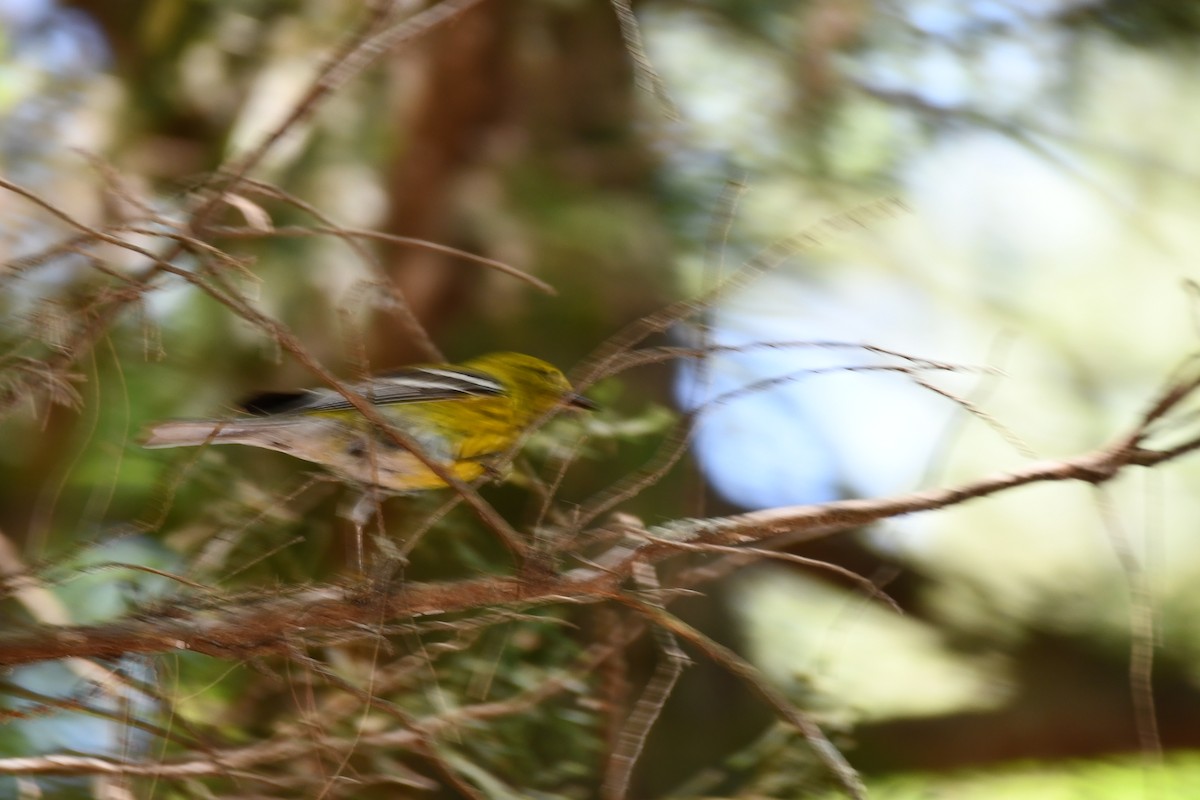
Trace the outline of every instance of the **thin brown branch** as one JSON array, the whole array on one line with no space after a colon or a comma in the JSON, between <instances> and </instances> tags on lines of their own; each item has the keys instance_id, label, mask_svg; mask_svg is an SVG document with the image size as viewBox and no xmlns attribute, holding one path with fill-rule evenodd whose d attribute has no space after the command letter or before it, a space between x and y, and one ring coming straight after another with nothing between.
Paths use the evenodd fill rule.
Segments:
<instances>
[{"instance_id":1,"label":"thin brown branch","mask_svg":"<svg viewBox=\"0 0 1200 800\"><path fill-rule=\"evenodd\" d=\"M127 653L159 653L188 650L230 659L289 652L293 639L304 638L310 631L332 628L345 632L348 626L364 626L360 638L370 638L367 629L382 619L419 617L446 612L517 603L529 605L562 601L592 602L614 592L613 579L606 575L596 578L563 577L539 582L526 578L490 577L450 583L400 584L385 592L363 585L355 587L331 586L306 587L268 597L235 597L202 603L192 599L184 606L161 608L133 619L92 626L66 626L8 635L0 640L0 667L69 656L115 658Z\"/></svg>"},{"instance_id":2,"label":"thin brown branch","mask_svg":"<svg viewBox=\"0 0 1200 800\"><path fill-rule=\"evenodd\" d=\"M1098 487L1096 502L1104 526L1126 582L1129 599L1129 620L1130 640L1128 678L1136 729L1141 752L1147 761L1161 764L1163 751L1156 704L1153 691L1153 680L1156 640L1155 607L1149 568L1135 550L1130 533L1119 520L1111 492L1104 487Z\"/></svg>"},{"instance_id":3,"label":"thin brown branch","mask_svg":"<svg viewBox=\"0 0 1200 800\"><path fill-rule=\"evenodd\" d=\"M779 267L800 252L821 245L829 238L849 228L866 226L867 221L894 216L907 207L898 198L888 197L817 221L814 225L794 235L772 243L747 261L735 272L697 298L678 301L632 323L604 342L587 360L588 368L577 375L572 375L572 383L585 388L599 377L612 374L614 365L628 352L651 335L665 331L673 325L713 306L717 300L748 284L758 277Z\"/></svg>"},{"instance_id":4,"label":"thin brown branch","mask_svg":"<svg viewBox=\"0 0 1200 800\"><path fill-rule=\"evenodd\" d=\"M349 237L343 239L365 265L377 275L379 285L390 300L388 307L395 317L405 335L411 339L425 358L438 362L445 361L444 356L430 335L421 324L415 312L398 285L389 280L388 276L372 253L356 238ZM314 205L278 187L242 176L240 187L285 202L303 211L328 227L336 228L333 221Z\"/></svg>"},{"instance_id":5,"label":"thin brown branch","mask_svg":"<svg viewBox=\"0 0 1200 800\"><path fill-rule=\"evenodd\" d=\"M625 596L622 601L632 606L659 626L686 640L698 648L710 659L741 679L783 719L802 733L823 765L835 776L848 795L856 800L866 800L866 789L859 775L813 720L787 700L779 691L772 687L755 667L735 653L659 607Z\"/></svg>"},{"instance_id":6,"label":"thin brown branch","mask_svg":"<svg viewBox=\"0 0 1200 800\"><path fill-rule=\"evenodd\" d=\"M609 754L601 790L604 800L626 800L634 769L644 749L648 735L661 714L683 671L692 662L679 646L674 634L664 626L655 625L653 631L658 642L661 656L651 678L644 688L617 735L615 746ZM648 564L635 565L635 579L644 596L662 591L654 568ZM657 600L647 603L664 614L666 610Z\"/></svg>"},{"instance_id":7,"label":"thin brown branch","mask_svg":"<svg viewBox=\"0 0 1200 800\"><path fill-rule=\"evenodd\" d=\"M633 62L638 86L657 102L663 115L668 122L677 123L683 119L678 108L671 98L665 82L654 67L646 52L640 28L629 0L611 0L615 15L619 24L628 54Z\"/></svg>"},{"instance_id":8,"label":"thin brown branch","mask_svg":"<svg viewBox=\"0 0 1200 800\"><path fill-rule=\"evenodd\" d=\"M904 611L895 600L869 579L837 564L785 552L756 547L732 546L708 543L697 544L647 536L646 540L668 545L673 548L694 552L715 553L740 557L746 561L775 560L810 568L829 572L847 579L865 594L878 600L900 615Z\"/></svg>"},{"instance_id":9,"label":"thin brown branch","mask_svg":"<svg viewBox=\"0 0 1200 800\"><path fill-rule=\"evenodd\" d=\"M367 229L325 225L315 226L282 226L263 231L252 227L212 226L207 231L211 236L230 238L265 238L330 236L350 240L359 238L419 248L449 255L494 269L532 286L540 291L552 296L558 294L554 287L536 276L504 262L442 244L423 239Z\"/></svg>"}]
</instances>

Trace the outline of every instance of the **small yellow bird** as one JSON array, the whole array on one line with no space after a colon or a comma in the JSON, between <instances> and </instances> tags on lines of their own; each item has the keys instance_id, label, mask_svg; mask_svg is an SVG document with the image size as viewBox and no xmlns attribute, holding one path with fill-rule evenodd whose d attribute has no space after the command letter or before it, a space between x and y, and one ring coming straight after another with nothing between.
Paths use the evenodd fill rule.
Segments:
<instances>
[{"instance_id":1,"label":"small yellow bird","mask_svg":"<svg viewBox=\"0 0 1200 800\"><path fill-rule=\"evenodd\" d=\"M522 353L502 352L485 355L458 365L419 365L347 385L371 402L389 422L419 445L425 455L461 481L471 482L485 475L503 475L503 461L527 429L557 406L594 410L596 404L575 392L561 371L539 359ZM242 405L247 415L227 420L172 420L154 425L143 444L150 449L213 444L239 444L274 450L322 465L346 480L395 492L412 492L446 487L447 483L417 457L361 415L343 395L327 388L260 395Z\"/></svg>"}]
</instances>

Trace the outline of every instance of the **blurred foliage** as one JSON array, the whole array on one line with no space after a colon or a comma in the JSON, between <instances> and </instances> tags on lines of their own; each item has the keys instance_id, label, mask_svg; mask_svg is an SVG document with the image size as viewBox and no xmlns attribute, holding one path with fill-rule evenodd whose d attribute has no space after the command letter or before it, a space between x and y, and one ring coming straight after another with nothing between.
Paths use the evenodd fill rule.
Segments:
<instances>
[{"instance_id":1,"label":"blurred foliage","mask_svg":"<svg viewBox=\"0 0 1200 800\"><path fill-rule=\"evenodd\" d=\"M1134 797L1156 797L1165 800L1181 800L1194 796L1200 786L1200 758L1194 753L1184 752L1169 756L1161 764L1132 757L1082 762L1061 762L1053 764L1013 764L996 770L935 775L921 774L887 777L870 782L871 797L881 800L915 800L934 797L952 797L958 800L988 800L1019 797L1031 800L1121 800ZM828 793L820 798L836 798L838 794Z\"/></svg>"},{"instance_id":2,"label":"blurred foliage","mask_svg":"<svg viewBox=\"0 0 1200 800\"><path fill-rule=\"evenodd\" d=\"M1194 51L1200 31L1200 4L1192 0L1151 0L1147 2L1131 2L1127 0L1101 0L1101 2L1085 4L1075 14L1080 22L1100 28L1137 47L1152 47L1164 45L1179 46Z\"/></svg>"}]
</instances>

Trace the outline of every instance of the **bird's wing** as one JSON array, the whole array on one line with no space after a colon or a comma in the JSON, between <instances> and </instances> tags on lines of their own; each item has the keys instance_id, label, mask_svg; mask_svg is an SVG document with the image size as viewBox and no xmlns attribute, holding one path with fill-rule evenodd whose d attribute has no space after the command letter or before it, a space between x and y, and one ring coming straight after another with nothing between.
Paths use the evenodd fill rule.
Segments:
<instances>
[{"instance_id":1,"label":"bird's wing","mask_svg":"<svg viewBox=\"0 0 1200 800\"><path fill-rule=\"evenodd\" d=\"M378 375L369 380L353 383L347 386L375 404L397 404L479 396L497 396L505 393L505 388L499 381L482 372L454 367L423 366L406 368ZM261 416L299 412L321 412L353 409L352 405L341 393L328 389L311 389L297 391L264 393L251 398L241 404L242 411Z\"/></svg>"}]
</instances>

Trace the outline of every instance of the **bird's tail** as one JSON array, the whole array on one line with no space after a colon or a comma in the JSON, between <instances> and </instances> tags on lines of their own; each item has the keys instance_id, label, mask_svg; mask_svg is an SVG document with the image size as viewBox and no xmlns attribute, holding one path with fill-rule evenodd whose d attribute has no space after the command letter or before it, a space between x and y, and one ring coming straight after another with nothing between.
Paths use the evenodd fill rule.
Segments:
<instances>
[{"instance_id":1,"label":"bird's tail","mask_svg":"<svg viewBox=\"0 0 1200 800\"><path fill-rule=\"evenodd\" d=\"M208 420L175 420L156 424L145 435L142 445L147 448L167 448L185 446L199 446L207 443L220 444L232 444L244 442L244 437L251 432L246 424Z\"/></svg>"}]
</instances>

